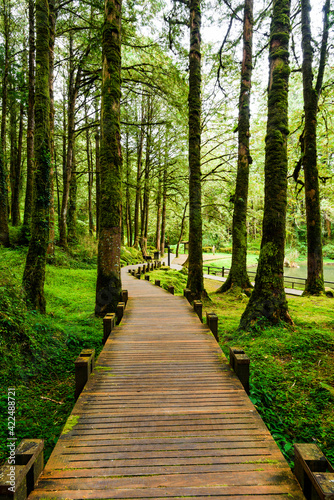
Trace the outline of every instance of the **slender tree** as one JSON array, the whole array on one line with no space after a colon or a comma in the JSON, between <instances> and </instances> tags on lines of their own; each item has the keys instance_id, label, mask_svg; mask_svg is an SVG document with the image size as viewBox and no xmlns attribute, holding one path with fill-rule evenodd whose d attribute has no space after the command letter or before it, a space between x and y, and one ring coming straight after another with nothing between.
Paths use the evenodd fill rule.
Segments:
<instances>
[{"instance_id":1,"label":"slender tree","mask_svg":"<svg viewBox=\"0 0 334 500\"><path fill-rule=\"evenodd\" d=\"M240 322L240 329L247 329L260 318L264 317L275 324L281 320L291 323L284 287L283 267L284 259L287 194L287 162L288 110L289 50L290 20L290 0L274 0L270 32L268 102L268 112L265 157L265 196L262 241L254 289Z\"/></svg>"},{"instance_id":2,"label":"slender tree","mask_svg":"<svg viewBox=\"0 0 334 500\"><path fill-rule=\"evenodd\" d=\"M249 146L250 97L251 89L252 59L253 10L253 0L245 0L243 28L243 56L241 70L241 83L239 101L238 132L238 163L235 194L234 195L234 206L232 230L232 259L231 268L227 279L218 292L225 292L231 288L235 288L248 289L252 286L249 279L247 271L247 209L249 174L249 165L251 161Z\"/></svg>"},{"instance_id":3,"label":"slender tree","mask_svg":"<svg viewBox=\"0 0 334 500\"><path fill-rule=\"evenodd\" d=\"M100 207L98 258L98 266L95 315L103 315L107 312L115 312L120 298L121 290L120 262L121 242L122 207L122 159L120 139L120 108L121 86L121 18L122 4L121 0L105 0L104 25L102 35L102 56L103 60L102 75L101 130L100 165L101 194Z\"/></svg>"},{"instance_id":4,"label":"slender tree","mask_svg":"<svg viewBox=\"0 0 334 500\"><path fill-rule=\"evenodd\" d=\"M203 276L202 237L201 191L201 167L200 163L201 141L201 39L200 31L201 23L201 0L190 0L190 41L189 64L189 93L188 97L189 115L189 269L187 286L190 288L193 298L199 299L203 295L205 295Z\"/></svg>"},{"instance_id":5,"label":"slender tree","mask_svg":"<svg viewBox=\"0 0 334 500\"><path fill-rule=\"evenodd\" d=\"M49 82L49 39L50 35L49 22L49 9L48 0L36 0L36 75L35 132L34 148L36 169L34 179L34 190L31 235L23 278L23 284L29 304L35 309L45 314L46 305L44 290L46 255L49 237L50 196L51 192L50 173L51 169L50 154L50 105Z\"/></svg>"},{"instance_id":6,"label":"slender tree","mask_svg":"<svg viewBox=\"0 0 334 500\"><path fill-rule=\"evenodd\" d=\"M303 62L302 68L303 78L303 87L305 122L304 132L301 138L302 154L301 162L304 170L305 188L305 201L306 211L308 260L307 261L307 280L305 288L305 294L318 294L324 291L322 245L322 236L318 172L317 165L317 118L318 102L321 91L326 59L329 20L330 0L326 0L324 8L324 23L322 47L318 76L315 88L313 86L313 53L310 14L311 7L309 0L301 0L302 20L302 40Z\"/></svg>"},{"instance_id":7,"label":"slender tree","mask_svg":"<svg viewBox=\"0 0 334 500\"><path fill-rule=\"evenodd\" d=\"M34 4L34 0L28 0L29 14L29 51L28 74L28 101L27 124L27 169L24 217L21 232L21 243L28 243L28 238L30 234L30 228L32 208L33 186L34 162L33 163L34 151L34 111L35 89L35 25Z\"/></svg>"},{"instance_id":8,"label":"slender tree","mask_svg":"<svg viewBox=\"0 0 334 500\"><path fill-rule=\"evenodd\" d=\"M2 103L1 116L0 151L0 244L8 247L10 243L9 238L8 213L8 200L7 183L6 160L6 130L7 108L8 86L9 63L10 49L10 25L10 9L7 0L2 0L3 12L3 21L4 49L4 63L2 83Z\"/></svg>"}]
</instances>

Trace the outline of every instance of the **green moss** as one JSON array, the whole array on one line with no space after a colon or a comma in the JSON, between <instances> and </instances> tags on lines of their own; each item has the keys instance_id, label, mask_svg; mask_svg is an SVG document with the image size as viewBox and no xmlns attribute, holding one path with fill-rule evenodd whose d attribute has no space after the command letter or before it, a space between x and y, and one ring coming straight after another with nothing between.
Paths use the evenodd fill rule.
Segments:
<instances>
[{"instance_id":1,"label":"green moss","mask_svg":"<svg viewBox=\"0 0 334 500\"><path fill-rule=\"evenodd\" d=\"M79 421L80 416L76 415L70 415L63 429L62 434L63 435L65 435L69 433Z\"/></svg>"}]
</instances>

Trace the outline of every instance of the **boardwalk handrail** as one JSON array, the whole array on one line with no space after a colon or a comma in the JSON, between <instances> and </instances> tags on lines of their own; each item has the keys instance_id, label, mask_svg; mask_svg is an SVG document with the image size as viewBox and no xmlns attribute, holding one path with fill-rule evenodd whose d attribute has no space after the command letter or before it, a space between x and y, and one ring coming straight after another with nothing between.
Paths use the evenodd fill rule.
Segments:
<instances>
[{"instance_id":1,"label":"boardwalk handrail","mask_svg":"<svg viewBox=\"0 0 334 500\"><path fill-rule=\"evenodd\" d=\"M207 269L207 274L210 274L210 270L214 270L213 271L215 275L218 273L223 277L227 276L230 270L230 268L216 266L214 265L204 264L203 267L204 272L206 267ZM295 282L297 281L297 284L303 284L305 287L308 278L304 278L292 276L285 276L284 274L284 281L292 284L292 288L294 288ZM326 285L334 285L334 281L329 281L325 280L324 283ZM256 275L256 271L251 271L247 269L247 273L250 275ZM304 282L302 283L298 283L299 282Z\"/></svg>"},{"instance_id":2,"label":"boardwalk handrail","mask_svg":"<svg viewBox=\"0 0 334 500\"><path fill-rule=\"evenodd\" d=\"M294 472L307 500L323 500L334 497L334 470L330 463L317 445L313 443L304 443L302 444L294 444L295 462Z\"/></svg>"}]
</instances>

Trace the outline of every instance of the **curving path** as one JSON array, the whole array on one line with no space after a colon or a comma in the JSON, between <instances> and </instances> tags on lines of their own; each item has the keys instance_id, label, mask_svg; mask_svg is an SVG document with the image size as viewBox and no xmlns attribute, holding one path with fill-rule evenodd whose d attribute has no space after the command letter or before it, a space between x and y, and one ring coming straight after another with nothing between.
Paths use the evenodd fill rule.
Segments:
<instances>
[{"instance_id":1,"label":"curving path","mask_svg":"<svg viewBox=\"0 0 334 500\"><path fill-rule=\"evenodd\" d=\"M287 464L267 429L228 364L218 345L206 326L202 325L185 298L173 296L144 280L138 280L127 274L123 269L123 287L128 289L130 297L122 324L114 329L97 361L95 371L78 400L68 421L67 430L60 438L39 481L37 489L29 495L29 500L42 499L174 499L213 500L230 498L234 500L254 498L262 500L300 499L304 498Z\"/></svg>"}]
</instances>

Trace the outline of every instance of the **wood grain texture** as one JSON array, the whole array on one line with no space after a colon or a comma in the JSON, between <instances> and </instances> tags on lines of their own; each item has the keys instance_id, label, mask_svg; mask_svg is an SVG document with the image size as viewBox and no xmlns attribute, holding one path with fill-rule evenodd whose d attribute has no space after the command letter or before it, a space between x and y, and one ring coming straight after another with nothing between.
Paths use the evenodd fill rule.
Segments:
<instances>
[{"instance_id":1,"label":"wood grain texture","mask_svg":"<svg viewBox=\"0 0 334 500\"><path fill-rule=\"evenodd\" d=\"M70 418L73 423L69 431L61 435L40 479L36 490L30 494L29 499L110 499L153 500L190 498L197 500L258 498L262 500L299 499L305 498L281 453L206 325L202 324L185 298L172 295L144 280L138 280L130 275L125 267L122 273L123 287L129 291L129 299L121 324L113 329L96 363L95 370L74 407Z\"/></svg>"}]
</instances>

